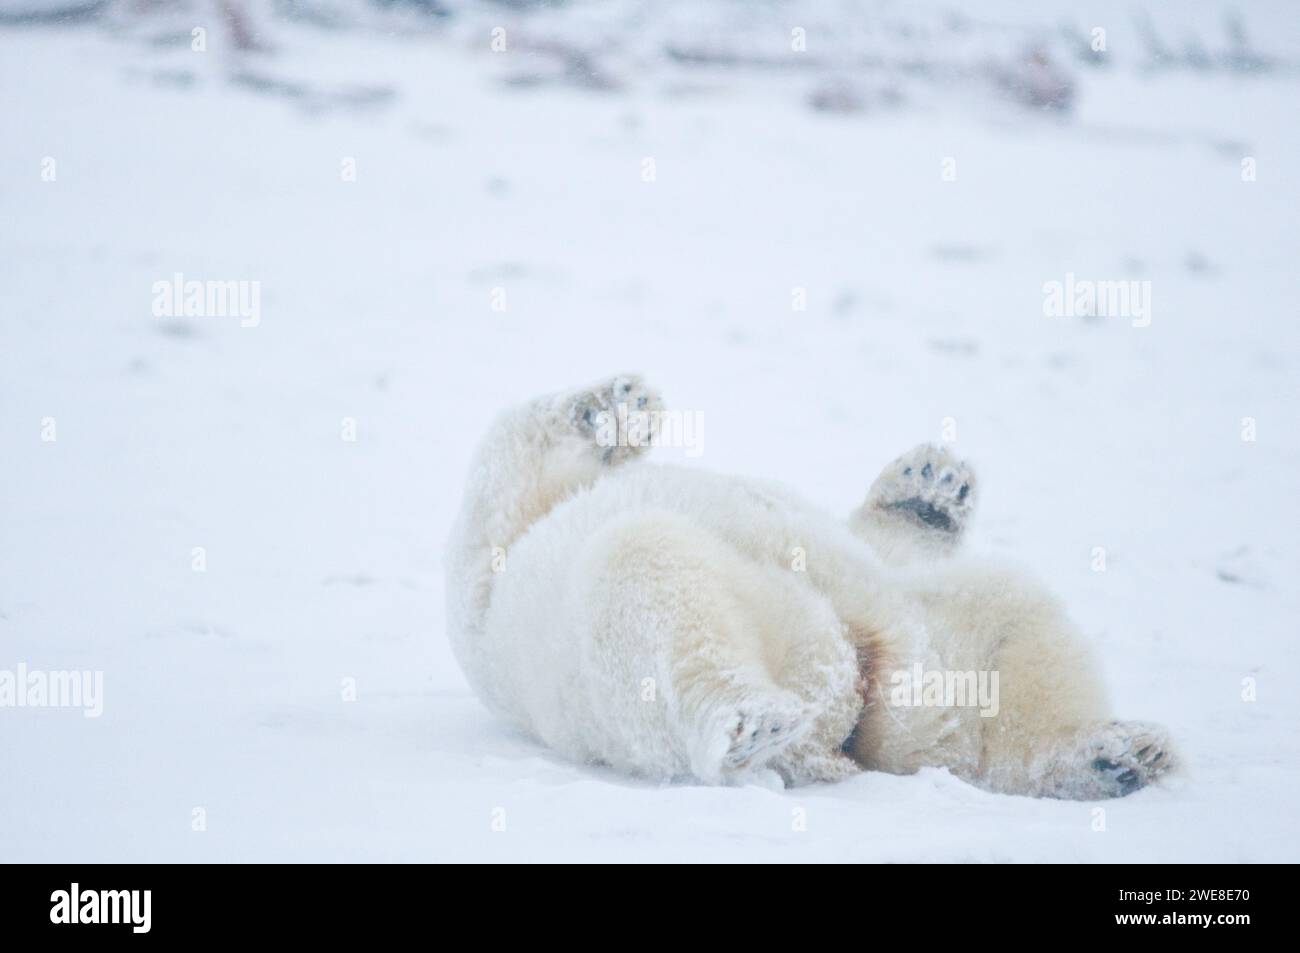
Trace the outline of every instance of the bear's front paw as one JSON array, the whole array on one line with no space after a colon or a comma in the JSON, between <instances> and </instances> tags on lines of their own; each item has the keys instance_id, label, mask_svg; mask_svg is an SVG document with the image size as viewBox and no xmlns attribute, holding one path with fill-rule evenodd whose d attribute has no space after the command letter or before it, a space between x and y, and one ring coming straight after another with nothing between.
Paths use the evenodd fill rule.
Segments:
<instances>
[{"instance_id":1,"label":"bear's front paw","mask_svg":"<svg viewBox=\"0 0 1300 953\"><path fill-rule=\"evenodd\" d=\"M974 506L975 490L974 475L969 466L943 447L927 444L913 449L887 466L873 484L868 495L867 506L878 511L895 515L923 528L955 536L961 533Z\"/></svg>"},{"instance_id":2,"label":"bear's front paw","mask_svg":"<svg viewBox=\"0 0 1300 953\"><path fill-rule=\"evenodd\" d=\"M635 457L651 447L657 438L663 406L662 400L657 392L647 387L638 375L622 375L576 393L569 404L569 420L578 432L591 441L603 463L617 464Z\"/></svg>"}]
</instances>

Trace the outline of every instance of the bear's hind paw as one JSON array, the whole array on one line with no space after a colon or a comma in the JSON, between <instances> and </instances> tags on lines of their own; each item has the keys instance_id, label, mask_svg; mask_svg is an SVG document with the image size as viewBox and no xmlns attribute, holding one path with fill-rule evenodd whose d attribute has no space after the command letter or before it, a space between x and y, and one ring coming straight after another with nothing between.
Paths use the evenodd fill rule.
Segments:
<instances>
[{"instance_id":1,"label":"bear's hind paw","mask_svg":"<svg viewBox=\"0 0 1300 953\"><path fill-rule=\"evenodd\" d=\"M803 705L796 702L788 702L753 707L745 706L736 712L727 729L728 746L723 758L723 766L730 771L744 770L765 762L779 751L801 738L811 726L811 721Z\"/></svg>"}]
</instances>

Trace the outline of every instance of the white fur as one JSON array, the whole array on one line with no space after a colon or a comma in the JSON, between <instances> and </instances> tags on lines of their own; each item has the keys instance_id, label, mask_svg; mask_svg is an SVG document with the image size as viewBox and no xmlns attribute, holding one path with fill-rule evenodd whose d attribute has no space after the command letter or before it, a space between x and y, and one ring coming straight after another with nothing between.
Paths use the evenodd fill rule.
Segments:
<instances>
[{"instance_id":1,"label":"white fur","mask_svg":"<svg viewBox=\"0 0 1300 953\"><path fill-rule=\"evenodd\" d=\"M1092 662L1054 600L1017 572L951 556L975 498L970 472L937 448L920 448L887 469L854 517L841 524L777 485L636 461L636 447L600 445L592 421L620 404L658 410L659 398L630 376L587 389L546 397L504 415L487 435L473 466L447 558L449 628L454 650L475 690L492 709L567 757L653 778L691 777L710 784L728 782L773 769L789 783L837 779L864 767L904 774L934 764L996 791L1066 797L1098 797L1128 792L1168 766L1167 747L1158 729L1110 722ZM985 719L976 708L891 705L891 674L920 662L931 670L998 671L1000 694L998 716ZM943 531L915 519L917 507L927 507Z\"/></svg>"}]
</instances>

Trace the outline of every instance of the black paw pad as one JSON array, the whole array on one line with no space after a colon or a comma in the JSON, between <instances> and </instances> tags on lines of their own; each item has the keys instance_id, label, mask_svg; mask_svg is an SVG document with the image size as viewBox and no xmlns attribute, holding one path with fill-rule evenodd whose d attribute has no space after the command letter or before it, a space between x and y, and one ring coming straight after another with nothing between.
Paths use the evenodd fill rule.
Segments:
<instances>
[{"instance_id":1,"label":"black paw pad","mask_svg":"<svg viewBox=\"0 0 1300 953\"><path fill-rule=\"evenodd\" d=\"M945 532L952 532L957 528L948 513L929 502L914 498L891 504L891 508L907 514L924 525Z\"/></svg>"}]
</instances>

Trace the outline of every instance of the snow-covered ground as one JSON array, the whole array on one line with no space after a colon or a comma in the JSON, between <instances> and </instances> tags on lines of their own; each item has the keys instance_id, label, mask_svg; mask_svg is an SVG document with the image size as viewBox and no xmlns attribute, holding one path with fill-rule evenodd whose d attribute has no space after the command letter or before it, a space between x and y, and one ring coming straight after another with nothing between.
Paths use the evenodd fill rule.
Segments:
<instances>
[{"instance_id":1,"label":"snow-covered ground","mask_svg":"<svg viewBox=\"0 0 1300 953\"><path fill-rule=\"evenodd\" d=\"M1300 249L1297 18L1285 4L1244 7L1254 46L1282 58L1268 69L1236 71L1197 59L1146 68L1127 7L1105 6L1109 62L1056 61L1072 82L1074 109L1034 111L969 42L880 39L892 63L781 68L793 21L765 7L781 38L738 41L759 60L683 56L681 49L729 50L733 34L682 27L670 56L671 15L621 35L608 23L561 34L620 54L596 70L584 56L544 54L549 21L494 7L412 30L275 21L261 53L236 54L216 23L203 53L150 25L0 28L0 670L102 671L102 716L65 708L0 708L0 860L829 860L1300 861L1300 658L1297 253ZM562 762L494 722L469 691L444 637L441 552L472 445L495 412L528 396L624 370L642 370L675 407L704 415L704 453L690 465L783 479L828 508L848 513L884 462L950 425L984 482L975 546L1028 563L1063 596L1102 657L1120 714L1169 724L1187 763L1180 778L1103 806L987 795L937 770L780 792L645 784ZM1043 285L1067 277L1150 282L1152 319L1045 317ZM185 279L259 282L259 319L154 316L154 282ZM1189 3L1185 16L1211 38L1226 7ZM489 50L495 23L534 43ZM908 69L918 47L942 65ZM808 54L831 38L809 26Z\"/></svg>"}]
</instances>

